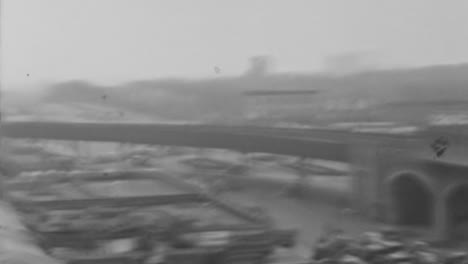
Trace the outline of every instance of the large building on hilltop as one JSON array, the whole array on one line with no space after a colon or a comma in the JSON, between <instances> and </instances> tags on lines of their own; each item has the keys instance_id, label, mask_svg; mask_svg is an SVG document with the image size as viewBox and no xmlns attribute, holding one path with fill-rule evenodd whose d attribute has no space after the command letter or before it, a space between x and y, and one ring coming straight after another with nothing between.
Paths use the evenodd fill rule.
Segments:
<instances>
[{"instance_id":1,"label":"large building on hilltop","mask_svg":"<svg viewBox=\"0 0 468 264\"><path fill-rule=\"evenodd\" d=\"M310 111L314 111L314 106L313 99L318 92L314 90L291 90L287 91L283 90L254 90L243 92L246 100L245 116L249 119L253 119L265 117L275 118L279 118L296 113L297 114Z\"/></svg>"},{"instance_id":2,"label":"large building on hilltop","mask_svg":"<svg viewBox=\"0 0 468 264\"><path fill-rule=\"evenodd\" d=\"M358 96L350 97L337 97L329 96L326 92L322 93L315 90L255 90L247 91L243 93L246 105L245 106L244 117L249 120L265 120L287 122L311 123L322 119L329 119L330 117L346 115L353 112L366 109L371 105L369 101L364 98Z\"/></svg>"}]
</instances>

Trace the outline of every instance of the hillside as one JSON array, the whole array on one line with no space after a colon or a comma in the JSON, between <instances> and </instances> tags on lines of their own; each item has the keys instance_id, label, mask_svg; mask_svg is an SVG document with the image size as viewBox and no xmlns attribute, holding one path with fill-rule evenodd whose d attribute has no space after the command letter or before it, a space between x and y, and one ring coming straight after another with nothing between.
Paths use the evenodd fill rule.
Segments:
<instances>
[{"instance_id":1,"label":"hillside","mask_svg":"<svg viewBox=\"0 0 468 264\"><path fill-rule=\"evenodd\" d=\"M246 102L241 93L248 90L304 90L311 89L320 91L312 103L325 105L338 102L345 104L359 100L364 100L371 103L374 107L396 103L405 103L409 105L415 102L425 102L429 108L432 102L443 101L447 102L468 100L468 64L440 66L412 69L383 70L344 76L334 76L323 74L269 74L228 78L220 78L196 80L180 79L170 79L150 80L127 83L117 87L103 87L80 81L60 83L51 86L47 95L43 98L43 102L83 102L109 105L123 110L127 109L147 114L154 114L168 119L185 120L221 120L234 119L241 116ZM349 116L349 108L345 110ZM386 111L392 110L387 107Z\"/></svg>"}]
</instances>

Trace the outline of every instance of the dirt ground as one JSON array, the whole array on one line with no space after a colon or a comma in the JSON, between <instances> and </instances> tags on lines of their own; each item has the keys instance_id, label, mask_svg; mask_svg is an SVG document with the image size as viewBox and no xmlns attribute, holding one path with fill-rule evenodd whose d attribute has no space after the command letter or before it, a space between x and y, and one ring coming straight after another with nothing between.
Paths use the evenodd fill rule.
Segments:
<instances>
[{"instance_id":1,"label":"dirt ground","mask_svg":"<svg viewBox=\"0 0 468 264\"><path fill-rule=\"evenodd\" d=\"M266 209L280 228L290 228L297 229L299 233L297 251L301 256L307 256L322 232L325 225L331 225L339 227L349 234L356 235L362 232L378 228L378 224L373 223L358 216L347 215L343 212L342 208L338 208L333 205L326 202L308 199L302 199L284 193L283 189L260 189L253 187L241 191L228 193L222 195L230 200L240 204L250 205L254 204L259 205Z\"/></svg>"},{"instance_id":2,"label":"dirt ground","mask_svg":"<svg viewBox=\"0 0 468 264\"><path fill-rule=\"evenodd\" d=\"M293 185L297 175L287 170L281 170L274 166L264 166L260 164L251 164L254 168L246 175L240 179L241 189L221 193L220 196L240 205L250 206L255 205L263 207L273 218L278 227L298 229L298 244L294 251L302 257L308 257L315 242L322 233L323 227L330 224L341 228L346 232L352 235L356 235L362 232L378 228L379 225L358 216L343 214L343 208L334 203L330 203L330 199L299 198L287 193L288 189ZM333 178L319 177L315 179L311 178L309 184L316 184L317 189L336 197L344 196L348 190L346 186L347 178ZM188 169L180 165L177 158L159 160L160 166L166 170L178 173L186 172Z\"/></svg>"}]
</instances>

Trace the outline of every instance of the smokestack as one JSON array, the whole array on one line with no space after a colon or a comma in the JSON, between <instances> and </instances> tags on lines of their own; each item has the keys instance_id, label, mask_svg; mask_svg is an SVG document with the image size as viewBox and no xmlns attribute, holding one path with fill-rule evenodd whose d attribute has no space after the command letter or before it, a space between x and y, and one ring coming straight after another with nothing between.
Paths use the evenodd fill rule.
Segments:
<instances>
[{"instance_id":1,"label":"smokestack","mask_svg":"<svg viewBox=\"0 0 468 264\"><path fill-rule=\"evenodd\" d=\"M247 70L246 75L251 76L262 76L267 74L271 71L272 65L272 59L268 56L254 56L249 59L250 64L250 68Z\"/></svg>"}]
</instances>

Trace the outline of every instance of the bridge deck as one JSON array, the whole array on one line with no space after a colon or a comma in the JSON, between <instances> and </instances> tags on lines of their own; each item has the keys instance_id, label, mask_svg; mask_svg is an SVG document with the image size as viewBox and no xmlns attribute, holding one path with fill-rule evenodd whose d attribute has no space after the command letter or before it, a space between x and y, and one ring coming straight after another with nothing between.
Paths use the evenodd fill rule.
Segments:
<instances>
[{"instance_id":1,"label":"bridge deck","mask_svg":"<svg viewBox=\"0 0 468 264\"><path fill-rule=\"evenodd\" d=\"M348 158L346 136L343 132L319 131L307 131L282 130L259 128L226 127L218 126L190 125L134 124L107 124L85 123L56 123L34 122L10 122L2 124L2 132L4 137L61 140L87 141L104 142L120 142L142 144L182 146L205 148L211 148L230 149L242 152L260 152L316 158L320 159L340 161L347 161Z\"/></svg>"}]
</instances>

